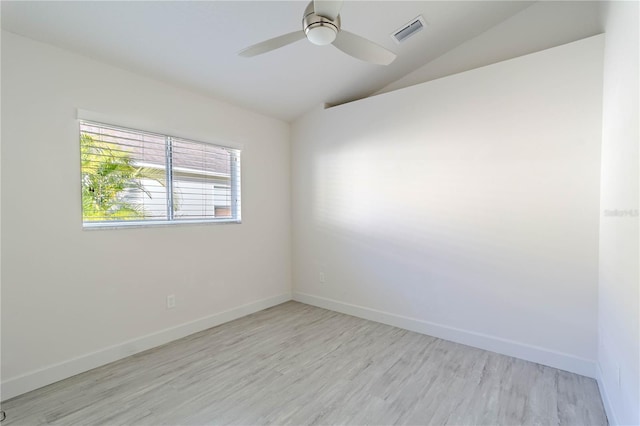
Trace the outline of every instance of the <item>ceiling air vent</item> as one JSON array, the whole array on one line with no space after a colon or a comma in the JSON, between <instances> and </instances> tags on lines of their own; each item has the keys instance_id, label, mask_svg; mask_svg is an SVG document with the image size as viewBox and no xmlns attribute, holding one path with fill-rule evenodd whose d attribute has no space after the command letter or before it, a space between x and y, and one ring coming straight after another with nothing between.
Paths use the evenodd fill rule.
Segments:
<instances>
[{"instance_id":1,"label":"ceiling air vent","mask_svg":"<svg viewBox=\"0 0 640 426\"><path fill-rule=\"evenodd\" d=\"M422 16L419 16L403 26L392 34L391 36L396 43L399 44L403 42L410 37L421 30L426 26L426 22Z\"/></svg>"}]
</instances>

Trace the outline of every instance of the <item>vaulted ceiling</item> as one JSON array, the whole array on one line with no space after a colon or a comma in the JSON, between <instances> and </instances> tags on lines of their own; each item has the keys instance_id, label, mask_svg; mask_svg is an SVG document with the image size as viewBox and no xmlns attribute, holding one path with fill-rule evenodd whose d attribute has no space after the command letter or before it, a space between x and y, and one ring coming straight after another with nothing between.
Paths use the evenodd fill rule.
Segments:
<instances>
[{"instance_id":1,"label":"vaulted ceiling","mask_svg":"<svg viewBox=\"0 0 640 426\"><path fill-rule=\"evenodd\" d=\"M301 30L301 19L308 2L302 1L54 1L2 1L2 29L77 52L90 57L288 121L319 105L343 103L373 94L453 49L531 6L533 2L519 1L345 1L340 14L343 28L373 41L396 53L398 58L389 66L372 65L351 57L332 46L316 46L304 39L274 51L251 58L238 57L237 52L247 46L292 31ZM427 23L426 28L400 45L391 39L390 34L421 14Z\"/></svg>"}]
</instances>

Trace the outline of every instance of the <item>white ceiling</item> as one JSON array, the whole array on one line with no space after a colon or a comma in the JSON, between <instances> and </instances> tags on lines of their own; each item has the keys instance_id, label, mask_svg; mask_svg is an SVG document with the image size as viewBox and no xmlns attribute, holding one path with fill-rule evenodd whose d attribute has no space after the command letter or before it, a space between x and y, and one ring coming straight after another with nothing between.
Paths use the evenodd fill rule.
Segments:
<instances>
[{"instance_id":1,"label":"white ceiling","mask_svg":"<svg viewBox=\"0 0 640 426\"><path fill-rule=\"evenodd\" d=\"M237 51L257 42L299 29L307 1L156 1L126 2L106 1L66 2L2 1L2 29L62 47L112 64L231 102L288 121L319 105L340 103L372 94L531 5L525 1L345 1L341 14L343 28L372 40L397 53L397 60L387 67L365 63L346 55L332 46L315 46L305 40L253 58L238 58ZM389 34L419 15L423 15L428 25L424 30L397 46Z\"/></svg>"}]
</instances>

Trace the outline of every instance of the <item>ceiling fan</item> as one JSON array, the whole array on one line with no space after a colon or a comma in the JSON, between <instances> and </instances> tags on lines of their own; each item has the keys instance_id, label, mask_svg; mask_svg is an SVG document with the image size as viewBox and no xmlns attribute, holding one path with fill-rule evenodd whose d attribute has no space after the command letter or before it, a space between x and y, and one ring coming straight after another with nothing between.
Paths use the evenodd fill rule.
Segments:
<instances>
[{"instance_id":1,"label":"ceiling fan","mask_svg":"<svg viewBox=\"0 0 640 426\"><path fill-rule=\"evenodd\" d=\"M381 65L388 65L397 57L394 53L375 43L360 36L341 29L341 19L339 13L342 6L342 0L313 0L305 10L302 21L303 27L302 31L293 32L267 40L241 50L238 54L243 57L250 57L265 53L298 41L306 37L312 43L318 45L332 44L340 50L355 58L368 62Z\"/></svg>"}]
</instances>

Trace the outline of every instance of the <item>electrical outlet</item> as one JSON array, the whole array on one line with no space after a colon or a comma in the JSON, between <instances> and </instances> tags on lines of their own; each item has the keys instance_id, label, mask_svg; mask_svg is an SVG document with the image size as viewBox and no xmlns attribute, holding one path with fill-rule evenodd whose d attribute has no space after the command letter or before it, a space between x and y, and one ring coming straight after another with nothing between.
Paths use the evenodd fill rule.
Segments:
<instances>
[{"instance_id":1,"label":"electrical outlet","mask_svg":"<svg viewBox=\"0 0 640 426\"><path fill-rule=\"evenodd\" d=\"M320 272L319 275L319 282L321 283L325 283L325 276L324 272Z\"/></svg>"},{"instance_id":2,"label":"electrical outlet","mask_svg":"<svg viewBox=\"0 0 640 426\"><path fill-rule=\"evenodd\" d=\"M172 295L168 295L166 301L167 309L171 309L175 307L176 304L175 295L171 294Z\"/></svg>"},{"instance_id":3,"label":"electrical outlet","mask_svg":"<svg viewBox=\"0 0 640 426\"><path fill-rule=\"evenodd\" d=\"M617 371L617 382L619 389L621 386L621 369L619 365L618 364Z\"/></svg>"}]
</instances>

